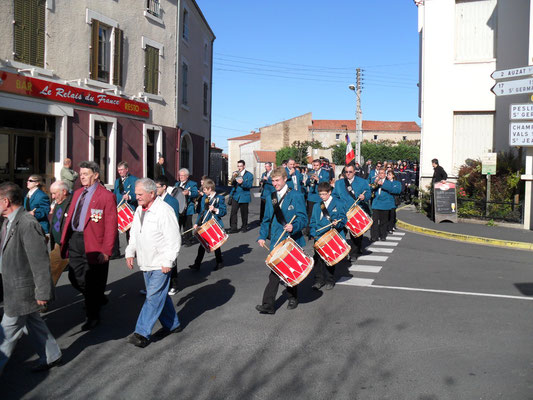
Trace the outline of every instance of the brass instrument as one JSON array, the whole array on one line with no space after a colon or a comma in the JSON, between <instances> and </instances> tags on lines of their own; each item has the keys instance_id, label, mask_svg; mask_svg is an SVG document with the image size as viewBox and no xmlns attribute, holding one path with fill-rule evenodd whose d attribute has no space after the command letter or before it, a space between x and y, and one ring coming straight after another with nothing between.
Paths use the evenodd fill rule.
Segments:
<instances>
[{"instance_id":1,"label":"brass instrument","mask_svg":"<svg viewBox=\"0 0 533 400\"><path fill-rule=\"evenodd\" d=\"M234 171L232 175L231 184L235 186L237 183L241 183L236 181L239 179L239 175L240 171L236 170L238 171ZM242 182L242 177L241 180Z\"/></svg>"}]
</instances>

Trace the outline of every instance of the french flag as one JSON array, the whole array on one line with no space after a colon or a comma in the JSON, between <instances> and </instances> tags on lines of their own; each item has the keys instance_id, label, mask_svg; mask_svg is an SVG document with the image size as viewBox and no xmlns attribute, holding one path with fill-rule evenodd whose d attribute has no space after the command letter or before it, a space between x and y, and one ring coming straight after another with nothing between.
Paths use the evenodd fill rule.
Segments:
<instances>
[{"instance_id":1,"label":"french flag","mask_svg":"<svg viewBox=\"0 0 533 400\"><path fill-rule=\"evenodd\" d=\"M346 147L345 164L347 165L355 159L355 153L350 141L349 135L347 133L346 136Z\"/></svg>"}]
</instances>

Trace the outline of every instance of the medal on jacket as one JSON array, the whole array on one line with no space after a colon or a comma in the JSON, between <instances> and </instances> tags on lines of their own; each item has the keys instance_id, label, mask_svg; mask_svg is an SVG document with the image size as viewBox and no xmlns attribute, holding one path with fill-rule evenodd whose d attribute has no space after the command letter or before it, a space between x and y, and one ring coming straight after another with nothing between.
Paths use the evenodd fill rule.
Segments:
<instances>
[{"instance_id":1,"label":"medal on jacket","mask_svg":"<svg viewBox=\"0 0 533 400\"><path fill-rule=\"evenodd\" d=\"M91 214L90 218L92 221L97 223L98 222L101 220L103 214L103 210L97 209L91 209Z\"/></svg>"}]
</instances>

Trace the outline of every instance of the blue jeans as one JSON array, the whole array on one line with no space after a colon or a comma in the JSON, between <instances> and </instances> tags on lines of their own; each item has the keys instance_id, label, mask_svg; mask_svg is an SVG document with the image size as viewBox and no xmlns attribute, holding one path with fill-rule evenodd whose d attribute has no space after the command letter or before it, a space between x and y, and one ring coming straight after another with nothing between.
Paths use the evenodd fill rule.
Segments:
<instances>
[{"instance_id":1,"label":"blue jeans","mask_svg":"<svg viewBox=\"0 0 533 400\"><path fill-rule=\"evenodd\" d=\"M149 338L156 321L159 319L163 327L172 330L177 328L180 324L174 306L168 293L170 278L170 273L165 274L160 270L144 271L143 274L147 293L146 298L137 321L135 332L147 338Z\"/></svg>"}]
</instances>

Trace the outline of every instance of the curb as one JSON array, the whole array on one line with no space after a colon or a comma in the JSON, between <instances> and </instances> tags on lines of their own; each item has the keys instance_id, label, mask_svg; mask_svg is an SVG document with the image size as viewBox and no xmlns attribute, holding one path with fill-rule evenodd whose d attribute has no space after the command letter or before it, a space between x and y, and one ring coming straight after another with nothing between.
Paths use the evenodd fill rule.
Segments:
<instances>
[{"instance_id":1,"label":"curb","mask_svg":"<svg viewBox=\"0 0 533 400\"><path fill-rule=\"evenodd\" d=\"M482 245L498 247L502 247L518 249L522 250L533 251L533 244L524 242L512 241L508 241L490 238L455 233L436 230L413 225L402 221L398 218L397 223L398 227L409 231L435 237L446 239L472 243Z\"/></svg>"}]
</instances>

